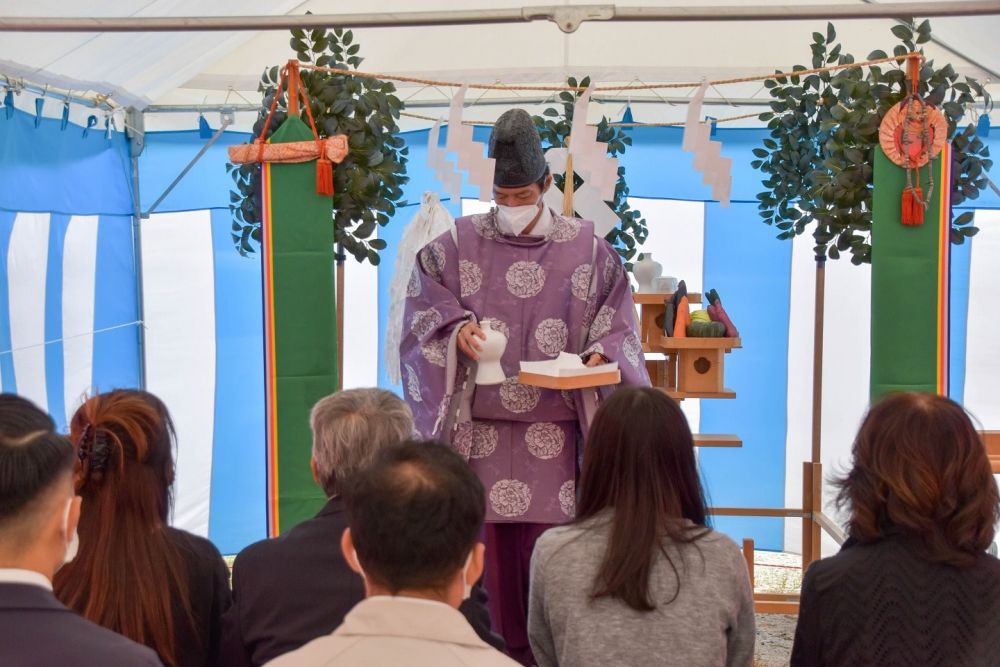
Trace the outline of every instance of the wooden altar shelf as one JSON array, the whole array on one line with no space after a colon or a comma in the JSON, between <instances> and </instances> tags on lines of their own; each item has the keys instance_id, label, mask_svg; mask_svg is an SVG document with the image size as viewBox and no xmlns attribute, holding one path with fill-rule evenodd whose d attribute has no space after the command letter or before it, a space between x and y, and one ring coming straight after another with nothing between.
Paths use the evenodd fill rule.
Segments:
<instances>
[{"instance_id":1,"label":"wooden altar shelf","mask_svg":"<svg viewBox=\"0 0 1000 667\"><path fill-rule=\"evenodd\" d=\"M988 455L992 468L994 474L1000 474L1000 431L982 431L980 434L986 447Z\"/></svg>"},{"instance_id":2,"label":"wooden altar shelf","mask_svg":"<svg viewBox=\"0 0 1000 667\"><path fill-rule=\"evenodd\" d=\"M718 392L707 391L703 392L693 391L682 391L674 387L662 389L669 396L675 400L679 401L688 398L725 399L732 399L736 398L736 391L729 389L724 389Z\"/></svg>"},{"instance_id":3,"label":"wooden altar shelf","mask_svg":"<svg viewBox=\"0 0 1000 667\"><path fill-rule=\"evenodd\" d=\"M725 434L693 434L695 447L726 447L737 448L742 447L742 440L737 435Z\"/></svg>"},{"instance_id":4,"label":"wooden altar shelf","mask_svg":"<svg viewBox=\"0 0 1000 667\"><path fill-rule=\"evenodd\" d=\"M664 305L665 301L673 298L674 293L633 293L634 302L638 305ZM688 292L687 297L690 304L698 304L702 303L702 293Z\"/></svg>"}]
</instances>

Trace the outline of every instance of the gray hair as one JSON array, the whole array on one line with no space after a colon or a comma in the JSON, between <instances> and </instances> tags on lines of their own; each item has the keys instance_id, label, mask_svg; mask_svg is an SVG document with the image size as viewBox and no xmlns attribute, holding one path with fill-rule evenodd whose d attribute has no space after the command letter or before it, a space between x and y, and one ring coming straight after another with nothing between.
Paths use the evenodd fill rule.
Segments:
<instances>
[{"instance_id":1,"label":"gray hair","mask_svg":"<svg viewBox=\"0 0 1000 667\"><path fill-rule=\"evenodd\" d=\"M415 435L411 409L395 393L375 388L362 388L342 391L325 397L316 403L311 412L310 421L313 437L312 455L315 461L320 484L329 497L339 494L352 476L371 463L376 453L385 446L399 443Z\"/></svg>"}]
</instances>

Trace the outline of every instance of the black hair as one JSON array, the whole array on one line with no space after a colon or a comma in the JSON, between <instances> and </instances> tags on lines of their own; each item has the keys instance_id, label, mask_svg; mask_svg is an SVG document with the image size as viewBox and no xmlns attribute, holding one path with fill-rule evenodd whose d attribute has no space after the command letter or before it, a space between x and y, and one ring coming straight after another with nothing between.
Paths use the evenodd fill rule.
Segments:
<instances>
[{"instance_id":1,"label":"black hair","mask_svg":"<svg viewBox=\"0 0 1000 667\"><path fill-rule=\"evenodd\" d=\"M441 442L412 440L383 449L376 457L372 465L358 474L346 493L350 529L355 549L367 578L387 588L394 594L402 590L426 590L443 588L461 567L479 538L485 515L485 498L482 484L463 458Z\"/></svg>"},{"instance_id":2,"label":"black hair","mask_svg":"<svg viewBox=\"0 0 1000 667\"><path fill-rule=\"evenodd\" d=\"M10 393L0 393L0 437L16 438L31 433L39 431L55 431L55 425L51 417L29 400L18 395Z\"/></svg>"},{"instance_id":3,"label":"black hair","mask_svg":"<svg viewBox=\"0 0 1000 667\"><path fill-rule=\"evenodd\" d=\"M73 448L68 440L50 430L37 430L29 433L14 436L0 435L0 524L17 517L21 512L49 491L60 477L72 471L74 459Z\"/></svg>"}]
</instances>

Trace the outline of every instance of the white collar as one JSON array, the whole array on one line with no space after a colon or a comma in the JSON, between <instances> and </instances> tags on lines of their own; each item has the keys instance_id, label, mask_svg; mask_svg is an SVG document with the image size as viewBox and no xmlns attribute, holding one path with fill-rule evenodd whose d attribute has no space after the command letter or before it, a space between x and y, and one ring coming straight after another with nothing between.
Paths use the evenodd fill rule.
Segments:
<instances>
[{"instance_id":1,"label":"white collar","mask_svg":"<svg viewBox=\"0 0 1000 667\"><path fill-rule=\"evenodd\" d=\"M548 205L543 202L541 213L535 225L530 234L524 236L547 236L551 230L553 225L553 218L551 210ZM502 234L510 236L518 236L514 231L499 215L495 215L497 227Z\"/></svg>"},{"instance_id":2,"label":"white collar","mask_svg":"<svg viewBox=\"0 0 1000 667\"><path fill-rule=\"evenodd\" d=\"M24 569L10 568L0 568L0 583L8 583L34 585L52 591L52 584L50 580L39 572Z\"/></svg>"}]
</instances>

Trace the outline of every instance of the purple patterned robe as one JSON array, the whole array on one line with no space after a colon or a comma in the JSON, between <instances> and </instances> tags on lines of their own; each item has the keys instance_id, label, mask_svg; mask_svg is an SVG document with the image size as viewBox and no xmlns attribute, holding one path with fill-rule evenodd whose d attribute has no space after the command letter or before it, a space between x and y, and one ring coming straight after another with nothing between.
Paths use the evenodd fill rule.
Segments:
<instances>
[{"instance_id":1,"label":"purple patterned robe","mask_svg":"<svg viewBox=\"0 0 1000 667\"><path fill-rule=\"evenodd\" d=\"M468 458L487 492L487 522L562 523L574 516L578 434L586 432L588 418L596 405L597 393L594 389L563 392L518 384L519 362L549 360L563 351L580 354L598 352L619 363L623 384L649 385L628 277L617 254L605 240L595 238L592 222L555 215L547 236L510 236L499 232L494 212L457 219L455 230L444 234L422 249L408 287L400 355L405 396L413 412L418 430L425 436L446 440ZM509 339L501 362L508 380L497 386L475 386L475 364L457 348L457 331L467 321L488 321Z\"/></svg>"}]
</instances>

